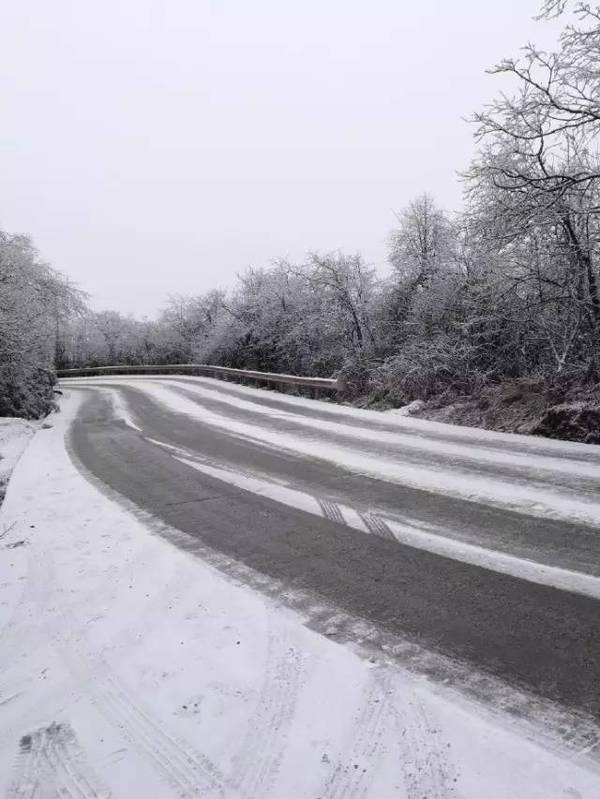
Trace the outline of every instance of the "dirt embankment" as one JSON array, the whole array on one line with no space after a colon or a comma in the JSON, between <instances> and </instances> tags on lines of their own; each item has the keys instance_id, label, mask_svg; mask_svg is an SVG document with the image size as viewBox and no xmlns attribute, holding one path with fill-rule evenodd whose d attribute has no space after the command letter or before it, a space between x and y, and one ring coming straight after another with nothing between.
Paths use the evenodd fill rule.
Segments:
<instances>
[{"instance_id":1,"label":"dirt embankment","mask_svg":"<svg viewBox=\"0 0 600 799\"><path fill-rule=\"evenodd\" d=\"M410 415L438 421L500 431L535 435L594 444L600 444L600 384L577 387L550 386L539 379L519 379L485 386L477 396L467 396L432 398Z\"/></svg>"}]
</instances>

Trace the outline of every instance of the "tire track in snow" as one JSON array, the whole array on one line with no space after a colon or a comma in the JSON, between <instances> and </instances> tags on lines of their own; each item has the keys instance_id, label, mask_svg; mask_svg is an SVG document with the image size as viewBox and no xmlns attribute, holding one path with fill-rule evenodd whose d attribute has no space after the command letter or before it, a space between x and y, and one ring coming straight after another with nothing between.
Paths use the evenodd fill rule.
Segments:
<instances>
[{"instance_id":1,"label":"tire track in snow","mask_svg":"<svg viewBox=\"0 0 600 799\"><path fill-rule=\"evenodd\" d=\"M197 470L242 489L307 512L327 517L334 521L339 521L337 511L341 516L341 523L358 530L394 540L400 544L419 549L464 563L531 582L583 595L596 599L600 599L600 577L590 573L568 569L512 554L502 550L489 548L448 536L443 529L428 525L426 527L388 517L384 520L381 516L370 513L363 514L348 506L333 503L303 491L291 488L263 477L251 476L220 465L214 465L171 445L147 437L147 440L169 451L175 459Z\"/></svg>"},{"instance_id":2,"label":"tire track in snow","mask_svg":"<svg viewBox=\"0 0 600 799\"><path fill-rule=\"evenodd\" d=\"M30 553L28 549L26 557L26 565L24 573L17 578L23 583L21 590L15 600L4 623L0 629L0 642L4 651L12 651L13 660L24 649L32 644L37 629L35 620L32 620L28 602L28 598L34 583L30 567Z\"/></svg>"},{"instance_id":3,"label":"tire track in snow","mask_svg":"<svg viewBox=\"0 0 600 799\"><path fill-rule=\"evenodd\" d=\"M48 582L40 577L40 565L34 563L37 541L33 540L34 546L28 549L27 569L18 607L13 610L11 622L3 631L5 635L4 640L0 637L3 651L10 652L11 682L7 682L7 674L3 674L5 681L3 688L4 695L12 688L17 695L25 694L32 676L23 670L13 668L15 662L28 659L33 652L46 646L51 639L45 633L46 616L40 616L39 608L53 608L56 597L51 591ZM160 614L196 583L187 571L183 577L177 572L168 578L158 590L154 590L143 606L143 612L110 635L110 650L136 643L136 625L142 624L145 631L154 630L153 622L160 618ZM61 708L61 695L67 686L72 690L72 679L65 675L61 680L44 691L45 717L51 719ZM24 725L36 725L39 718L39 703L30 703L29 709L21 711L19 718ZM129 562L123 561L111 579L128 583L131 579ZM136 551L135 557L137 573L143 568L152 571L152 566L146 566L142 551ZM10 731L0 728L0 743L11 745ZM85 635L84 626L80 627L79 634ZM86 625L95 619L89 619ZM83 597L84 605L87 597Z\"/></svg>"},{"instance_id":4,"label":"tire track in snow","mask_svg":"<svg viewBox=\"0 0 600 799\"><path fill-rule=\"evenodd\" d=\"M225 785L226 780L213 763L205 756L167 732L148 712L140 703L134 701L130 695L113 675L105 675L97 690L99 708L110 722L117 725L122 733L166 778L178 791L178 795L184 797L198 796L207 791L213 796L226 796ZM97 675L90 675L90 679L97 679Z\"/></svg>"},{"instance_id":5,"label":"tire track in snow","mask_svg":"<svg viewBox=\"0 0 600 799\"><path fill-rule=\"evenodd\" d=\"M261 799L269 795L283 759L294 714L302 677L302 656L291 644L291 640L284 629L275 627L271 615L269 621L265 673L256 706L248 721L248 730L240 753L234 757L234 772L237 776L236 785L241 795L250 799Z\"/></svg>"},{"instance_id":6,"label":"tire track in snow","mask_svg":"<svg viewBox=\"0 0 600 799\"><path fill-rule=\"evenodd\" d=\"M455 782L457 778L454 766L449 761L437 738L438 732L424 705L413 692L412 696L404 701L401 708L393 700L391 707L397 730L407 799L450 799L456 796Z\"/></svg>"},{"instance_id":7,"label":"tire track in snow","mask_svg":"<svg viewBox=\"0 0 600 799\"><path fill-rule=\"evenodd\" d=\"M380 761L386 753L385 742L390 726L396 726L401 757L402 778L406 799L450 799L455 796L455 770L440 747L436 738L437 732L423 705L414 694L398 708L400 698L394 688L393 673L376 671L370 673L355 719L354 734L346 749L339 758L323 789L323 798L328 799L362 799L368 797L371 783Z\"/></svg>"},{"instance_id":8,"label":"tire track in snow","mask_svg":"<svg viewBox=\"0 0 600 799\"><path fill-rule=\"evenodd\" d=\"M345 521L341 511L337 504L326 499L318 498L317 499L321 510L324 517L329 520L341 524L345 524Z\"/></svg>"},{"instance_id":9,"label":"tire track in snow","mask_svg":"<svg viewBox=\"0 0 600 799\"><path fill-rule=\"evenodd\" d=\"M52 595L48 585L54 582L53 554L45 550L43 565L38 557L32 565L36 577L34 585L40 601L39 606L46 618L46 629L81 692L88 695L101 714L134 748L177 792L182 799L204 795L227 797L237 795L226 778L206 756L168 732L161 721L155 720L149 710L133 698L101 655L88 649L84 652L81 645L84 641L81 631L76 629L68 613L48 602Z\"/></svg>"},{"instance_id":10,"label":"tire track in snow","mask_svg":"<svg viewBox=\"0 0 600 799\"><path fill-rule=\"evenodd\" d=\"M390 675L381 676L371 670L355 718L352 737L344 751L338 759L331 774L325 783L321 794L328 799L357 799L368 796L369 788L380 761L385 753L384 740L391 710L387 696L392 692Z\"/></svg>"},{"instance_id":11,"label":"tire track in snow","mask_svg":"<svg viewBox=\"0 0 600 799\"><path fill-rule=\"evenodd\" d=\"M383 519L375 515L368 513L360 513L360 517L366 526L369 533L373 534L385 539L396 541L396 537L392 531Z\"/></svg>"},{"instance_id":12,"label":"tire track in snow","mask_svg":"<svg viewBox=\"0 0 600 799\"><path fill-rule=\"evenodd\" d=\"M57 797L72 797L72 799L109 799L111 793L91 770L85 761L85 756L77 741L74 731L68 724L54 722L47 727L39 729L21 738L20 749L15 765L15 775L6 795L7 799L53 799Z\"/></svg>"},{"instance_id":13,"label":"tire track in snow","mask_svg":"<svg viewBox=\"0 0 600 799\"><path fill-rule=\"evenodd\" d=\"M13 771L16 772L12 782L7 791L7 799L33 799L39 786L40 778L39 765L43 758L40 748L36 747L33 752L29 751L23 746L21 740L19 751Z\"/></svg>"}]
</instances>

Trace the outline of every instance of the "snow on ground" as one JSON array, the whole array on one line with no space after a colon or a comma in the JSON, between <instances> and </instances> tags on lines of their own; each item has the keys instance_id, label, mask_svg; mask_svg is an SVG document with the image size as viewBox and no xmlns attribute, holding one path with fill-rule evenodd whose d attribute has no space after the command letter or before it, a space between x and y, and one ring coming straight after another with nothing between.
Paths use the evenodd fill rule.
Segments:
<instances>
[{"instance_id":1,"label":"snow on ground","mask_svg":"<svg viewBox=\"0 0 600 799\"><path fill-rule=\"evenodd\" d=\"M39 431L14 472L0 520L10 529L2 543L0 594L0 674L0 796L42 798L59 796L102 797L280 797L338 799L354 796L442 799L555 799L592 799L600 794L600 772L583 756L550 751L524 737L514 724L493 724L486 714L395 668L364 660L350 650L305 628L294 614L162 539L138 518L106 497L77 471L65 450L63 436L79 400L75 397L62 400L63 413L53 416L53 428Z\"/></svg>"},{"instance_id":2,"label":"snow on ground","mask_svg":"<svg viewBox=\"0 0 600 799\"><path fill-rule=\"evenodd\" d=\"M425 402L422 400L414 400L411 402L398 408L390 408L385 410L384 413L402 416L409 416L418 412L425 406Z\"/></svg>"},{"instance_id":3,"label":"snow on ground","mask_svg":"<svg viewBox=\"0 0 600 799\"><path fill-rule=\"evenodd\" d=\"M0 417L0 505L3 498L9 478L19 458L26 447L38 426L36 423L10 417Z\"/></svg>"}]
</instances>

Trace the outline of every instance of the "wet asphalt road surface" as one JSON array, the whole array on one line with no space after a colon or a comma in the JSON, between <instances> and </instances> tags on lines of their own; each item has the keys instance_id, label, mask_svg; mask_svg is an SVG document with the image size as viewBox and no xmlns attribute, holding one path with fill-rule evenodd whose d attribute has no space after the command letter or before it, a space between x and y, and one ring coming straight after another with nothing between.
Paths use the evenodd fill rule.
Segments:
<instances>
[{"instance_id":1,"label":"wet asphalt road surface","mask_svg":"<svg viewBox=\"0 0 600 799\"><path fill-rule=\"evenodd\" d=\"M532 546L546 546L548 562L584 566L587 572L598 573L600 553L594 528L540 519L367 478L320 461L264 447L169 410L132 386L121 389L143 433L132 429L116 418L107 396L86 388L84 402L70 432L70 449L85 468L103 484L188 536L186 548L193 550L195 541L277 580L290 589L301 589L334 605L347 614L506 681L533 694L600 718L600 601L511 577L353 530L343 524L291 508L203 474L176 460L165 450L148 441L148 437L191 450L213 460L280 476L307 491L318 489L332 497L367 508L371 504L458 531L464 540L493 536L500 548L526 556Z\"/></svg>"}]
</instances>

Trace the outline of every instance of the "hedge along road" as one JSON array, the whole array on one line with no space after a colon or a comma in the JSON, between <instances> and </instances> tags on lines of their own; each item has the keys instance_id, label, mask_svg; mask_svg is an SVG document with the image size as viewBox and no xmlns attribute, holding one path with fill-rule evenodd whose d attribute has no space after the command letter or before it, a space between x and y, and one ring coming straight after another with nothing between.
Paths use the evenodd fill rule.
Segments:
<instances>
[{"instance_id":1,"label":"hedge along road","mask_svg":"<svg viewBox=\"0 0 600 799\"><path fill-rule=\"evenodd\" d=\"M360 623L337 631L346 638L364 634L364 623L381 634L380 642L404 642L393 650L402 661L443 679L467 685L470 675L480 675L471 686L485 684L499 702L498 680L540 701L592 717L593 725L600 718L600 604L597 593L558 589L551 576L525 580L493 565L494 552L520 563L538 565L542 575L562 570L594 580L600 575L600 547L597 526L568 520L568 508L588 507L593 515L599 458L594 448L553 443L449 429L394 420L346 410L208 380L112 378L62 381L63 388L84 390L87 395L70 433L70 448L82 467L109 488L181 533L173 542L203 557L207 548L255 570L275 583L282 599L300 595ZM381 478L342 463L339 452L377 455L415 470L449 470L457 477L485 473L521 494L531 484L533 495L566 492L562 519L532 505L531 513L510 509L510 497L500 504L451 491L423 490L387 477ZM397 540L394 523L458 543L456 554L446 558L425 545L410 546ZM484 568L461 556L462 546L492 552L491 565ZM323 459L293 448L297 440L315 441L323 450ZM389 444L357 438L357 427L386 434ZM318 419L332 420L336 428L311 427ZM459 447L471 442L474 462ZM395 436L413 436L404 446L395 442ZM337 462L326 456L328 444L335 448Z\"/></svg>"}]
</instances>

